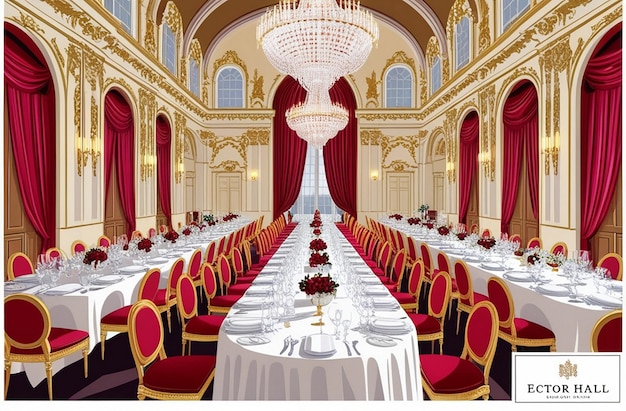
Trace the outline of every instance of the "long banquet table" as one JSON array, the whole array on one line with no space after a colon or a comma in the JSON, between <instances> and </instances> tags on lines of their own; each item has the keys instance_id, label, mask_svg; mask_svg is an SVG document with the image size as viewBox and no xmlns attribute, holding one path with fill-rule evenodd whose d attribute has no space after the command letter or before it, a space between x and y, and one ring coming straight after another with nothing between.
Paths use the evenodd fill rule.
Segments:
<instances>
[{"instance_id":1,"label":"long banquet table","mask_svg":"<svg viewBox=\"0 0 626 411\"><path fill-rule=\"evenodd\" d=\"M119 276L121 281L106 285L93 285L91 290L79 289L73 292L61 295L50 295L45 292L40 292L42 287L36 286L23 291L24 293L35 294L44 302L51 315L52 326L85 330L89 332L90 342L90 352L100 341L100 319L105 315L123 306L136 302L138 286L143 276L149 268L158 267L161 271L161 289L166 286L170 270L175 260L181 256L185 261L185 271L194 249L202 248L203 254L209 242L230 234L251 221L244 218L239 218L228 224L222 224L211 227L194 243L179 241L178 246L167 250L166 254L160 255L161 259L158 264L147 261L140 271ZM40 363L26 363L12 362L11 374L25 371L30 384L34 386L46 378L44 366ZM81 353L76 353L53 362L52 367L53 374L82 358ZM78 274L74 273L68 277L62 275L58 282L59 285L68 284L78 284ZM121 267L137 264L131 257L125 257L121 263ZM106 338L114 337L118 333L110 332Z\"/></svg>"},{"instance_id":2,"label":"long banquet table","mask_svg":"<svg viewBox=\"0 0 626 411\"><path fill-rule=\"evenodd\" d=\"M275 276L288 275L283 268L288 261L299 257L298 247L309 247L298 240L301 230L305 230L305 238L311 239L307 222L302 222L282 244L238 303L230 311L220 331L213 394L215 400L422 400L422 394L419 367L418 345L413 324L406 319L406 314L395 301L332 222L326 222L322 230L324 235L335 229L339 244L330 258L334 261L342 257L347 264L334 264L330 274L340 282L335 300L322 308L324 326L313 326L315 308L302 291L295 294L294 311L287 319L283 318L272 332L238 330L230 325L242 321L258 322L263 314L257 292L272 283ZM375 307L372 323L379 319L405 323L406 332L385 336L356 330L359 318L348 290L349 275L358 276L367 283L369 292L376 297L372 300L380 303L380 311ZM334 337L335 328L329 317L338 309L343 309L343 318L353 319L347 337L348 345ZM307 345L307 338L323 338L327 345L320 354ZM296 284L309 270L300 258L296 264L301 269L293 276ZM288 350L281 352L288 336L296 340L292 356ZM255 345L246 344L256 340L267 343ZM342 266L346 273L339 273L338 265Z\"/></svg>"},{"instance_id":3,"label":"long banquet table","mask_svg":"<svg viewBox=\"0 0 626 411\"><path fill-rule=\"evenodd\" d=\"M507 271L477 259L464 257L462 245L444 241L433 229L427 231L410 225L405 221L385 220L381 222L414 238L419 245L422 241L430 246L433 263L436 267L436 254L442 250L449 257L452 268L456 260L461 259L465 261L470 270L474 291L487 296L487 282L490 277L496 276L504 279L509 287L515 307L515 316L531 320L552 330L556 337L556 348L558 352L591 352L591 332L596 322L607 313L622 306L604 306L600 304L590 304L583 301L571 302L568 295L552 295L531 289L533 283L528 281L512 281L507 278L507 272L523 272L526 268L517 257L511 256L508 261L510 267ZM555 290L563 286L567 281L560 269L556 272L546 272L545 276L549 278ZM577 287L579 295L598 295L590 277ZM622 298L621 282L614 283L616 297L605 296L607 302Z\"/></svg>"}]
</instances>

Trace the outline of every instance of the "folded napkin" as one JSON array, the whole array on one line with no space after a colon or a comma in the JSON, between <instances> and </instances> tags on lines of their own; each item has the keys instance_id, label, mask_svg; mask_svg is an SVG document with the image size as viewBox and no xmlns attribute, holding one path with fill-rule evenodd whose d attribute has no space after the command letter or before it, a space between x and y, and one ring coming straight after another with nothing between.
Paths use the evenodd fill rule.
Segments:
<instances>
[{"instance_id":1,"label":"folded napkin","mask_svg":"<svg viewBox=\"0 0 626 411\"><path fill-rule=\"evenodd\" d=\"M29 274L25 275L19 276L14 279L15 282L24 282L35 283L39 283L39 279L37 278L36 274Z\"/></svg>"}]
</instances>

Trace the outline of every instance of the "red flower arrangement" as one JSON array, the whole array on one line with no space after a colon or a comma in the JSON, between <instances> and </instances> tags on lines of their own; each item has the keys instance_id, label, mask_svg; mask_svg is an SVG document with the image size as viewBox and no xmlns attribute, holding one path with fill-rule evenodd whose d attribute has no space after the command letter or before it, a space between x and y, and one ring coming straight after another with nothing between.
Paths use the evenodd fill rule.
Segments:
<instances>
[{"instance_id":1,"label":"red flower arrangement","mask_svg":"<svg viewBox=\"0 0 626 411\"><path fill-rule=\"evenodd\" d=\"M449 228L446 226L441 226L437 228L439 235L448 235L449 233Z\"/></svg>"},{"instance_id":2,"label":"red flower arrangement","mask_svg":"<svg viewBox=\"0 0 626 411\"><path fill-rule=\"evenodd\" d=\"M388 216L390 217L388 218L393 218L397 220L400 220L404 217L400 214L396 213Z\"/></svg>"},{"instance_id":3,"label":"red flower arrangement","mask_svg":"<svg viewBox=\"0 0 626 411\"><path fill-rule=\"evenodd\" d=\"M416 225L421 223L421 219L416 217L411 217L407 219L407 223L411 225Z\"/></svg>"},{"instance_id":4,"label":"red flower arrangement","mask_svg":"<svg viewBox=\"0 0 626 411\"><path fill-rule=\"evenodd\" d=\"M322 294L336 294L337 289L340 285L334 281L330 275L324 276L319 272L311 277L307 274L304 279L299 282L299 290L304 291L307 295Z\"/></svg>"},{"instance_id":5,"label":"red flower arrangement","mask_svg":"<svg viewBox=\"0 0 626 411\"><path fill-rule=\"evenodd\" d=\"M83 261L84 264L90 265L95 262L94 267L97 267L98 263L108 260L108 256L105 250L100 248L90 248L85 254Z\"/></svg>"},{"instance_id":6,"label":"red flower arrangement","mask_svg":"<svg viewBox=\"0 0 626 411\"><path fill-rule=\"evenodd\" d=\"M139 250L143 250L147 253L149 253L153 244L151 240L147 238L142 238L137 244L138 251Z\"/></svg>"},{"instance_id":7,"label":"red flower arrangement","mask_svg":"<svg viewBox=\"0 0 626 411\"><path fill-rule=\"evenodd\" d=\"M485 249L489 249L495 245L497 243L496 242L495 238L491 237L481 237L477 242L477 244L485 248Z\"/></svg>"},{"instance_id":8,"label":"red flower arrangement","mask_svg":"<svg viewBox=\"0 0 626 411\"><path fill-rule=\"evenodd\" d=\"M315 219L310 223L310 227L314 228L318 228L322 226L322 222L321 219Z\"/></svg>"},{"instance_id":9,"label":"red flower arrangement","mask_svg":"<svg viewBox=\"0 0 626 411\"><path fill-rule=\"evenodd\" d=\"M319 228L315 228L313 231L313 234L316 236L320 236L321 234L321 230Z\"/></svg>"},{"instance_id":10,"label":"red flower arrangement","mask_svg":"<svg viewBox=\"0 0 626 411\"><path fill-rule=\"evenodd\" d=\"M325 241L321 239L315 239L310 242L310 250L318 252L327 249L327 245Z\"/></svg>"},{"instance_id":11,"label":"red flower arrangement","mask_svg":"<svg viewBox=\"0 0 626 411\"><path fill-rule=\"evenodd\" d=\"M426 225L428 229L432 229L434 227L434 223L433 223L429 221L429 222L426 223Z\"/></svg>"},{"instance_id":12,"label":"red flower arrangement","mask_svg":"<svg viewBox=\"0 0 626 411\"><path fill-rule=\"evenodd\" d=\"M458 239L460 240L464 240L466 238L467 234L466 232L460 232L456 234Z\"/></svg>"},{"instance_id":13,"label":"red flower arrangement","mask_svg":"<svg viewBox=\"0 0 626 411\"><path fill-rule=\"evenodd\" d=\"M173 230L169 231L164 235L164 237L165 239L172 242L173 243L175 243L179 236L177 232Z\"/></svg>"},{"instance_id":14,"label":"red flower arrangement","mask_svg":"<svg viewBox=\"0 0 626 411\"><path fill-rule=\"evenodd\" d=\"M316 267L320 265L330 264L329 263L329 257L327 253L323 253L321 254L318 252L313 252L310 257L309 260L309 266L312 267Z\"/></svg>"},{"instance_id":15,"label":"red flower arrangement","mask_svg":"<svg viewBox=\"0 0 626 411\"><path fill-rule=\"evenodd\" d=\"M517 256L522 256L524 255L525 249L523 248L519 248L513 252Z\"/></svg>"},{"instance_id":16,"label":"red flower arrangement","mask_svg":"<svg viewBox=\"0 0 626 411\"><path fill-rule=\"evenodd\" d=\"M238 215L230 212L221 218L225 222L230 221L234 219L238 218Z\"/></svg>"},{"instance_id":17,"label":"red flower arrangement","mask_svg":"<svg viewBox=\"0 0 626 411\"><path fill-rule=\"evenodd\" d=\"M182 233L186 236L189 236L191 233L191 229L187 227L188 228L183 229Z\"/></svg>"}]
</instances>

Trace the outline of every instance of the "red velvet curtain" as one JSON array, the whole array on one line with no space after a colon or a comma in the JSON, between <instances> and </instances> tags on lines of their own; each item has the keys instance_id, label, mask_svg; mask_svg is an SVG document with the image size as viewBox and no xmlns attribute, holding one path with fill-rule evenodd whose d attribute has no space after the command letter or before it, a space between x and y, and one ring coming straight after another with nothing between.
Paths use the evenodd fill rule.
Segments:
<instances>
[{"instance_id":1,"label":"red velvet curtain","mask_svg":"<svg viewBox=\"0 0 626 411\"><path fill-rule=\"evenodd\" d=\"M159 199L163 212L167 219L167 225L171 228L171 128L168 121L162 116L158 116L156 122L156 144L157 166L157 182Z\"/></svg>"},{"instance_id":2,"label":"red velvet curtain","mask_svg":"<svg viewBox=\"0 0 626 411\"><path fill-rule=\"evenodd\" d=\"M526 160L530 199L534 218L538 219L538 144L539 140L538 133L538 100L536 91L531 82L524 82L517 87L507 99L503 111L503 156L501 233L508 233L510 223L517 201L517 195L521 167L522 151L526 144Z\"/></svg>"},{"instance_id":3,"label":"red velvet curtain","mask_svg":"<svg viewBox=\"0 0 626 411\"><path fill-rule=\"evenodd\" d=\"M622 93L622 59L621 32L621 28L605 46L600 48L589 61L584 75L581 96L581 230L580 247L587 250L591 248L591 240L604 220L613 196L622 161Z\"/></svg>"},{"instance_id":4,"label":"red velvet curtain","mask_svg":"<svg viewBox=\"0 0 626 411\"><path fill-rule=\"evenodd\" d=\"M42 252L55 245L56 187L56 143L55 88L47 64L32 41L12 25L5 23L4 44L4 63L5 97L9 131L14 155L18 182L25 214L42 240Z\"/></svg>"},{"instance_id":5,"label":"red velvet curtain","mask_svg":"<svg viewBox=\"0 0 626 411\"><path fill-rule=\"evenodd\" d=\"M459 158L459 200L459 222L463 223L467 223L467 213L470 201L470 193L473 180L476 174L479 149L479 118L476 112L472 111L466 116L461 127L459 139L460 143Z\"/></svg>"},{"instance_id":6,"label":"red velvet curtain","mask_svg":"<svg viewBox=\"0 0 626 411\"><path fill-rule=\"evenodd\" d=\"M297 199L301 186L308 143L299 137L296 132L289 128L286 121L285 113L289 108L298 103L304 102L307 93L294 78L287 76L278 87L274 100L275 116L273 120L273 200L273 219L277 218L291 207Z\"/></svg>"},{"instance_id":7,"label":"red velvet curtain","mask_svg":"<svg viewBox=\"0 0 626 411\"><path fill-rule=\"evenodd\" d=\"M113 162L116 163L117 179L122 210L126 219L127 232L129 236L136 228L135 213L134 164L134 129L132 111L129 105L120 93L114 90L107 93L105 98L104 117L104 137L105 147L104 154L105 176L105 193L108 193Z\"/></svg>"},{"instance_id":8,"label":"red velvet curtain","mask_svg":"<svg viewBox=\"0 0 626 411\"><path fill-rule=\"evenodd\" d=\"M346 127L338 132L337 136L328 141L323 149L325 171L330 194L333 201L338 207L356 218L357 214L357 161L358 141L357 137L358 125L355 117L356 101L349 85L345 78L340 78L333 86L330 91L331 101L342 105L349 113L349 121Z\"/></svg>"}]
</instances>

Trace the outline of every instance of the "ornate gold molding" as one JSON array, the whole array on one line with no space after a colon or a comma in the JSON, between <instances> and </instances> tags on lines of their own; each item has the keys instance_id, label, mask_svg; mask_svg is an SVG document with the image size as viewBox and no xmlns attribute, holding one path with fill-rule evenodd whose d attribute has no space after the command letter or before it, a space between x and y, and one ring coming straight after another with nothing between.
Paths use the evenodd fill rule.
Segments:
<instances>
[{"instance_id":1,"label":"ornate gold molding","mask_svg":"<svg viewBox=\"0 0 626 411\"><path fill-rule=\"evenodd\" d=\"M176 161L175 179L177 184L181 183L184 172L184 138L186 127L186 123L187 119L183 114L179 112L175 112L175 140L174 138L175 146L175 163Z\"/></svg>"},{"instance_id":2,"label":"ornate gold molding","mask_svg":"<svg viewBox=\"0 0 626 411\"><path fill-rule=\"evenodd\" d=\"M485 175L489 177L491 181L495 181L495 153L496 149L495 142L495 103L496 99L495 86L496 85L492 84L479 92L480 120L481 123L480 130L481 137L480 142L480 155L482 164L484 168Z\"/></svg>"},{"instance_id":3,"label":"ornate gold molding","mask_svg":"<svg viewBox=\"0 0 626 411\"><path fill-rule=\"evenodd\" d=\"M19 26L26 28L33 32L43 36L45 35L45 31L41 28L34 18L21 12L20 11L19 17L8 17L7 19L15 22Z\"/></svg>"},{"instance_id":4,"label":"ornate gold molding","mask_svg":"<svg viewBox=\"0 0 626 411\"><path fill-rule=\"evenodd\" d=\"M380 130L360 130L360 145L380 145L383 135Z\"/></svg>"},{"instance_id":5,"label":"ornate gold molding","mask_svg":"<svg viewBox=\"0 0 626 411\"><path fill-rule=\"evenodd\" d=\"M240 137L226 137L220 138L212 131L200 131L200 141L212 150L211 156L209 164L212 168L217 167L214 164L216 158L222 150L228 147L234 148L242 159L244 168L247 167L247 151L250 145L269 145L271 129L267 128L255 128L246 130Z\"/></svg>"},{"instance_id":6,"label":"ornate gold molding","mask_svg":"<svg viewBox=\"0 0 626 411\"><path fill-rule=\"evenodd\" d=\"M229 64L238 66L241 68L244 75L244 84L249 84L249 76L245 62L239 57L236 51L232 50L227 50L221 58L215 60L213 67L213 73L211 77L215 83L216 79L215 78L217 72L219 68L225 65L229 65Z\"/></svg>"},{"instance_id":7,"label":"ornate gold molding","mask_svg":"<svg viewBox=\"0 0 626 411\"><path fill-rule=\"evenodd\" d=\"M141 181L145 181L149 177L153 176L156 163L156 155L155 146L156 132L155 128L157 104L155 94L143 88L139 89L140 132L139 136L140 156L140 175Z\"/></svg>"},{"instance_id":8,"label":"ornate gold molding","mask_svg":"<svg viewBox=\"0 0 626 411\"><path fill-rule=\"evenodd\" d=\"M479 53L487 49L491 44L491 30L489 18L489 6L485 0L478 0L480 4L481 14L479 24Z\"/></svg>"},{"instance_id":9,"label":"ornate gold molding","mask_svg":"<svg viewBox=\"0 0 626 411\"><path fill-rule=\"evenodd\" d=\"M252 90L250 96L250 107L258 106L262 108L263 107L263 103L265 99L265 94L263 90L264 81L264 77L258 75L258 69L255 69L253 78L251 81L252 86Z\"/></svg>"},{"instance_id":10,"label":"ornate gold molding","mask_svg":"<svg viewBox=\"0 0 626 411\"><path fill-rule=\"evenodd\" d=\"M419 114L414 111L409 111L395 110L391 111L387 110L374 113L359 113L358 117L368 121L382 120L384 121L391 120L389 121L400 120L417 120L421 118Z\"/></svg>"},{"instance_id":11,"label":"ornate gold molding","mask_svg":"<svg viewBox=\"0 0 626 411\"><path fill-rule=\"evenodd\" d=\"M218 113L214 112L208 112L204 117L208 120L250 120L254 121L267 120L271 120L274 116L274 112L260 113L251 113L244 110L238 112L226 113L222 112Z\"/></svg>"},{"instance_id":12,"label":"ornate gold molding","mask_svg":"<svg viewBox=\"0 0 626 411\"><path fill-rule=\"evenodd\" d=\"M227 160L215 165L211 165L209 166L213 169L222 169L227 172L232 172L236 170L237 168L241 168L245 169L247 165L240 165L239 162L232 160Z\"/></svg>"},{"instance_id":13,"label":"ornate gold molding","mask_svg":"<svg viewBox=\"0 0 626 411\"><path fill-rule=\"evenodd\" d=\"M269 145L271 129L269 128L253 128L255 129L250 129L243 133L242 139L247 146L252 145Z\"/></svg>"},{"instance_id":14,"label":"ornate gold molding","mask_svg":"<svg viewBox=\"0 0 626 411\"><path fill-rule=\"evenodd\" d=\"M51 47L54 54L56 58L60 63L61 67L65 67L65 61L63 55L60 50L58 45L57 42L56 38L52 38L54 39L51 39Z\"/></svg>"},{"instance_id":15,"label":"ornate gold molding","mask_svg":"<svg viewBox=\"0 0 626 411\"><path fill-rule=\"evenodd\" d=\"M383 170L384 169L390 169L396 172L403 172L408 170L409 169L413 169L417 168L417 165L411 165L407 162L402 160L394 160L387 166L382 165Z\"/></svg>"},{"instance_id":16,"label":"ornate gold molding","mask_svg":"<svg viewBox=\"0 0 626 411\"><path fill-rule=\"evenodd\" d=\"M87 45L83 45L84 54L85 58L85 80L90 84L92 92L96 90L98 86L102 87L104 80L104 58L92 52Z\"/></svg>"},{"instance_id":17,"label":"ornate gold molding","mask_svg":"<svg viewBox=\"0 0 626 411\"><path fill-rule=\"evenodd\" d=\"M367 107L371 107L378 108L380 105L379 97L378 86L383 80L377 80L375 71L373 69L371 77L366 77L367 91L366 90Z\"/></svg>"},{"instance_id":18,"label":"ornate gold molding","mask_svg":"<svg viewBox=\"0 0 626 411\"><path fill-rule=\"evenodd\" d=\"M154 56L158 55L157 54L156 41L156 27L154 22L152 18L148 18L146 22L146 29L144 35L144 46L147 51Z\"/></svg>"}]
</instances>

